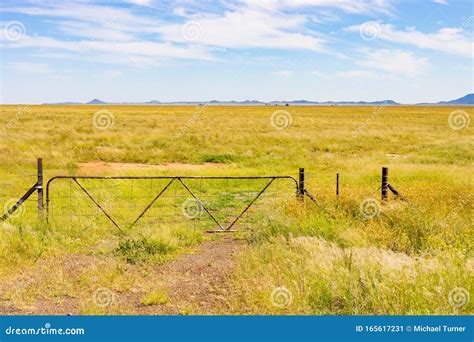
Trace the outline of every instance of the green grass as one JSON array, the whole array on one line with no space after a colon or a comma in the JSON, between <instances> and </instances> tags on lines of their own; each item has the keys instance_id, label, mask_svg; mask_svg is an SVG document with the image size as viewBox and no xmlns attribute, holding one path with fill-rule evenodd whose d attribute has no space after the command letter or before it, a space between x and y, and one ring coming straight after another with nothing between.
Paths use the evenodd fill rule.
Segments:
<instances>
[{"instance_id":1,"label":"green grass","mask_svg":"<svg viewBox=\"0 0 474 342\"><path fill-rule=\"evenodd\" d=\"M218 163L230 163L235 162L237 158L233 155L227 154L221 154L217 155L205 154L207 155L203 155L201 159L203 162Z\"/></svg>"},{"instance_id":2,"label":"green grass","mask_svg":"<svg viewBox=\"0 0 474 342\"><path fill-rule=\"evenodd\" d=\"M248 246L239 253L236 271L225 285L229 287L228 305L213 311L223 313L308 314L473 314L472 301L458 308L449 304L450 291L459 287L466 289L473 299L473 179L474 142L472 125L461 130L450 130L447 117L453 110L462 109L472 118L473 107L285 107L292 117L292 126L276 131L269 121L275 107L209 107L204 108L163 106L29 106L17 116L20 106L0 106L0 150L0 198L3 204L17 198L35 183L35 157L44 157L46 179L58 174L125 175L296 175L299 167L306 168L306 187L319 201L321 209L308 200L303 205L294 200L294 184L288 181L275 182L257 206L248 212L238 228L244 229ZM80 297L98 285L126 292L133 286L119 270L128 266L137 272L164 262L202 242L205 229L215 229L215 224L202 212L191 218L183 216L182 206L191 196L179 183L173 184L135 227L129 228L134 219L165 185L165 181L136 181L132 182L83 180L83 184L121 226L123 233L116 229L70 181L58 180L51 185L52 216L49 224L38 223L34 200L27 202L20 215L0 225L0 279L8 281L22 269L32 273L37 264L74 254L113 257L118 268L107 269L108 277L99 277L92 269L79 275L78 284L46 277L41 285L5 295L19 305L26 305L39 296L71 295ZM220 181L186 180L189 186L219 220L228 223L265 185L264 181ZM390 183L408 199L406 203L391 197L387 204L379 203L381 214L371 218L361 216L361 205L368 199L380 200L380 170L383 165L390 168ZM81 164L93 161L152 164L180 163L175 169L126 167L83 170ZM114 126L105 130L96 129L92 123L94 112L108 109L114 115ZM291 304L281 307L272 302L271 293L283 286L292 296ZM107 313L93 305L84 305L83 313ZM340 198L335 197L335 173L340 173ZM154 290L144 279L151 296Z\"/></svg>"},{"instance_id":3,"label":"green grass","mask_svg":"<svg viewBox=\"0 0 474 342\"><path fill-rule=\"evenodd\" d=\"M137 240L128 239L120 242L118 246L115 251L121 256L124 257L127 262L133 263L137 263L142 262L150 258L158 258L169 253L173 252L174 248L170 245L163 241L157 240L153 240L142 237L141 239Z\"/></svg>"},{"instance_id":4,"label":"green grass","mask_svg":"<svg viewBox=\"0 0 474 342\"><path fill-rule=\"evenodd\" d=\"M169 300L167 296L162 292L158 291L154 291L149 293L142 298L141 303L141 304L146 306L167 304Z\"/></svg>"}]
</instances>

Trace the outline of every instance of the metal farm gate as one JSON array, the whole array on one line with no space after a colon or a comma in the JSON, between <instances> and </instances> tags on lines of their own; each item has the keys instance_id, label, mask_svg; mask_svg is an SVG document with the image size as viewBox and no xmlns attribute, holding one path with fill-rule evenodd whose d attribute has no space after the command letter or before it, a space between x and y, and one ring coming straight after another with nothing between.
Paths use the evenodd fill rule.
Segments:
<instances>
[{"instance_id":1,"label":"metal farm gate","mask_svg":"<svg viewBox=\"0 0 474 342\"><path fill-rule=\"evenodd\" d=\"M120 231L133 227L155 208L162 209L158 216L164 216L174 207L180 207L184 215L194 219L195 213L202 213L209 218L217 229L212 231L229 232L244 215L267 191L273 199L281 199L283 194L272 191L272 186L277 182L286 182L280 186L279 190L285 189L286 198L293 197L300 192L297 180L291 176L55 176L48 180L46 187L46 218L49 222L53 216L91 216L96 214L80 212L81 204L86 198L89 204L85 210L92 208L97 210ZM128 215L129 224L125 228L109 210L118 207L123 215L138 207L142 209L133 216ZM218 215L220 210L228 212L230 208L239 209L231 220L226 222ZM254 182L250 189L242 189L244 182ZM228 187L222 188L222 182L235 183ZM59 186L59 181L63 182L61 189L55 189L54 185ZM178 213L174 213L172 218L177 219ZM55 195L55 191L59 192L59 196Z\"/></svg>"},{"instance_id":2,"label":"metal farm gate","mask_svg":"<svg viewBox=\"0 0 474 342\"><path fill-rule=\"evenodd\" d=\"M90 224L89 219L102 219L112 224L120 231L131 228L147 219L151 219L151 224L159 223L178 224L179 219L184 217L193 222L205 223L212 232L229 232L245 217L250 208L259 206L260 210L252 211L261 212L264 218L271 217L275 210L284 202L296 198L302 202L306 197L323 209L320 203L305 187L305 168L299 168L298 179L288 175L252 176L74 176L60 175L50 178L46 184L46 208L43 198L43 168L42 159L38 157L37 166L36 183L19 199L12 199L11 203L6 203L4 213L0 218L0 222L12 218L20 207L24 209L25 202L36 192L38 219L43 221L46 209L46 222L59 218L61 224L69 221L66 219L75 220L82 225ZM389 191L402 200L407 201L388 181L388 168L384 167L382 171L381 194L381 203L387 202ZM336 174L336 196L339 196L339 174ZM249 219L250 224L256 222Z\"/></svg>"}]
</instances>

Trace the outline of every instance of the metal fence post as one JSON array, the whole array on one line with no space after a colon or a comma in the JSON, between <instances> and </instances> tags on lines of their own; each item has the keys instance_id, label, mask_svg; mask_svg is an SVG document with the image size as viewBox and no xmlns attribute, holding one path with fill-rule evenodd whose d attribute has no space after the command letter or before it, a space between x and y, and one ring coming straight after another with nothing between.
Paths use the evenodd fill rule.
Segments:
<instances>
[{"instance_id":1,"label":"metal fence post","mask_svg":"<svg viewBox=\"0 0 474 342\"><path fill-rule=\"evenodd\" d=\"M298 196L301 201L304 201L305 189L305 173L304 168L299 168L299 180L298 185L299 183L298 190Z\"/></svg>"},{"instance_id":2,"label":"metal fence post","mask_svg":"<svg viewBox=\"0 0 474 342\"><path fill-rule=\"evenodd\" d=\"M37 182L36 186L38 197L38 216L40 221L44 220L43 219L44 204L43 195L43 159L38 157L37 162Z\"/></svg>"},{"instance_id":3,"label":"metal fence post","mask_svg":"<svg viewBox=\"0 0 474 342\"><path fill-rule=\"evenodd\" d=\"M337 173L336 176L336 196L339 196L339 173Z\"/></svg>"},{"instance_id":4,"label":"metal fence post","mask_svg":"<svg viewBox=\"0 0 474 342\"><path fill-rule=\"evenodd\" d=\"M387 167L383 167L382 170L382 179L381 196L381 200L385 202L388 200L388 169Z\"/></svg>"}]
</instances>

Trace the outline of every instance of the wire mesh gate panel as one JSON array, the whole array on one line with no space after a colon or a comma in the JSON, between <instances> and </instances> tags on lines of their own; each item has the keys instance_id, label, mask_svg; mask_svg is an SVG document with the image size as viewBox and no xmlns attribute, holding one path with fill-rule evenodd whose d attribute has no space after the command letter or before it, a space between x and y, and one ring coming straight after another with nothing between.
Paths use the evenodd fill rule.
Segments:
<instances>
[{"instance_id":1,"label":"wire mesh gate panel","mask_svg":"<svg viewBox=\"0 0 474 342\"><path fill-rule=\"evenodd\" d=\"M161 225L159 224L174 225L191 224L223 231L229 231L238 225L249 224L253 215L258 211L272 210L283 202L294 198L299 185L292 176L112 176L108 177L94 176L56 176L49 180L46 187L46 208L48 221L66 222L67 221L93 221L98 223L105 221L121 230L144 224Z\"/></svg>"}]
</instances>

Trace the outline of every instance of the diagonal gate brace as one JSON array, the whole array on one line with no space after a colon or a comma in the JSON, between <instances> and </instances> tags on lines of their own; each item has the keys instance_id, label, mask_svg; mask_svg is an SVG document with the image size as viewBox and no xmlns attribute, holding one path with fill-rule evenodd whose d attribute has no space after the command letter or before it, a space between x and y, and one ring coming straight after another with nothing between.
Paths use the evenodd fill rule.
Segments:
<instances>
[{"instance_id":1,"label":"diagonal gate brace","mask_svg":"<svg viewBox=\"0 0 474 342\"><path fill-rule=\"evenodd\" d=\"M211 218L219 227L223 232L227 232L231 231L231 229L235 224L250 208L274 181L277 178L271 178L270 180L265 186L252 200L234 220L225 228L221 225L218 221L203 204L202 202L191 190L179 177L178 179L182 184L188 191L198 202L206 212ZM215 232L217 231L213 231L211 232Z\"/></svg>"},{"instance_id":2,"label":"diagonal gate brace","mask_svg":"<svg viewBox=\"0 0 474 342\"><path fill-rule=\"evenodd\" d=\"M123 233L123 231L120 227L115 221L105 210L93 197L77 180L76 178L72 178L73 180L80 188L91 200L104 214L119 230L119 231Z\"/></svg>"},{"instance_id":3,"label":"diagonal gate brace","mask_svg":"<svg viewBox=\"0 0 474 342\"><path fill-rule=\"evenodd\" d=\"M228 232L234 225L247 211L256 201L266 190L273 182L275 179L276 178L272 178L266 185L256 196L244 209L234 220L226 229Z\"/></svg>"},{"instance_id":4,"label":"diagonal gate brace","mask_svg":"<svg viewBox=\"0 0 474 342\"><path fill-rule=\"evenodd\" d=\"M172 178L167 184L155 197L139 215L135 220L129 227L130 228L132 228L145 214L153 205L161 196L165 191L169 188L176 178Z\"/></svg>"},{"instance_id":5,"label":"diagonal gate brace","mask_svg":"<svg viewBox=\"0 0 474 342\"><path fill-rule=\"evenodd\" d=\"M183 186L202 207L214 222L219 226L221 230L225 230L225 229L211 213L204 205L202 202L191 190L182 180L183 179L179 178L178 179Z\"/></svg>"}]
</instances>

